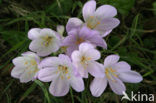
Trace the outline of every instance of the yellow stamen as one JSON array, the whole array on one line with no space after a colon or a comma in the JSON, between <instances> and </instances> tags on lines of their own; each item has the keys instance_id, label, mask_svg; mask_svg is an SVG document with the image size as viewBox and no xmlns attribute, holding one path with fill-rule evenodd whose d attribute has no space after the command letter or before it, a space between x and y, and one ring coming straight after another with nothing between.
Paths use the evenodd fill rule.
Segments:
<instances>
[{"instance_id":1,"label":"yellow stamen","mask_svg":"<svg viewBox=\"0 0 156 103\"><path fill-rule=\"evenodd\" d=\"M76 42L74 42L78 45L85 41L83 38L78 38Z\"/></svg>"}]
</instances>

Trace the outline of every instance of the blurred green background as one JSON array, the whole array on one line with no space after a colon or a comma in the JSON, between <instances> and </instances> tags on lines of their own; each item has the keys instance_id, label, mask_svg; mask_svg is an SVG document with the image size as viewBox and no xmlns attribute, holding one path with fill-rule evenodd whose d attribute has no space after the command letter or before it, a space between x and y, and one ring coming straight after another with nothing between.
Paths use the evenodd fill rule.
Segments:
<instances>
[{"instance_id":1,"label":"blurred green background","mask_svg":"<svg viewBox=\"0 0 156 103\"><path fill-rule=\"evenodd\" d=\"M10 72L14 66L11 62L12 59L20 55L21 53L29 50L28 47L30 41L27 37L27 33L30 28L36 27L45 28L43 27L50 28L56 30L56 26L59 24L66 26L67 20L71 17L78 17L82 19L82 14L81 10L84 4L88 0L0 0L0 103L120 103L121 96L114 94L108 86L102 96L96 98L92 96L89 90L89 86L93 78L85 79L85 83L86 87L82 93L78 93L74 91L70 90L70 93L64 97L54 97L48 93L48 87L49 83L41 83L40 81L30 82L26 84L19 83L19 80L15 79L10 76ZM114 6L117 8L118 12L117 18L120 18L121 23L110 35L105 38L108 44L108 50L103 50L100 48L102 55L100 62L103 62L103 60L107 55L115 53L121 56L120 60L124 60L128 62L132 67L132 69L142 74L144 79L141 83L135 84L130 84L126 83L127 90L128 96L132 90L136 93L139 91L142 93L151 94L156 94L156 0L97 0L97 5L109 4ZM126 99L124 102L127 103Z\"/></svg>"}]
</instances>

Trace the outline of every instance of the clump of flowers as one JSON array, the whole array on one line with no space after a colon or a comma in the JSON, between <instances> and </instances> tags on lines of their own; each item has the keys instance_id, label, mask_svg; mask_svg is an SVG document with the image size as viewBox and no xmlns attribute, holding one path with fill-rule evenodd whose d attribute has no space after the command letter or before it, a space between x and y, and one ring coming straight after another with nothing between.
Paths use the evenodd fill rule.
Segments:
<instances>
[{"instance_id":1,"label":"clump of flowers","mask_svg":"<svg viewBox=\"0 0 156 103\"><path fill-rule=\"evenodd\" d=\"M120 21L114 17L117 13L117 9L110 5L102 5L96 9L96 1L90 0L83 7L82 11L84 22L77 18L70 18L68 21L66 26L67 36L63 38L64 26L57 26L57 31L52 30L49 28L35 28L31 29L28 33L28 37L31 41L29 48L32 52L29 51L22 54L23 55L12 60L15 66L11 72L12 77L20 79L20 82L25 83L38 79L43 82L51 82L49 89L50 93L55 96L65 96L69 91L70 86L77 92L81 92L85 89L83 78L88 78L90 73L94 78L90 85L90 90L93 96L98 97L103 93L108 83L109 84L113 92L119 95L123 95L123 93L127 90L123 82L134 83L138 83L143 80L142 76L138 73L131 70L131 66L127 62L123 61L119 61L119 55L113 54L106 57L104 61L104 64L97 61L101 58L100 50L97 50L97 46L103 49L107 49L107 45L103 37L107 36L113 29L119 25ZM51 56L51 54L57 52L64 47L65 51L57 56Z\"/></svg>"}]
</instances>

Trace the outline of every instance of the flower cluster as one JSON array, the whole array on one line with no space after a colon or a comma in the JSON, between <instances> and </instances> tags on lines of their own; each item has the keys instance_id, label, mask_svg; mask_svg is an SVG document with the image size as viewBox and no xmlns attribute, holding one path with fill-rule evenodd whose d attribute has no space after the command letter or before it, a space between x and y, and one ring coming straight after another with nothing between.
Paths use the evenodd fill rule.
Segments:
<instances>
[{"instance_id":1,"label":"flower cluster","mask_svg":"<svg viewBox=\"0 0 156 103\"><path fill-rule=\"evenodd\" d=\"M100 51L95 48L98 46L104 49L107 49L107 44L103 38L109 34L113 29L119 25L120 21L113 17L117 14L117 10L113 6L107 5L103 5L96 9L96 2L93 0L89 0L84 6L82 10L84 22L79 19L74 17L69 19L66 26L67 36L63 38L64 26L57 26L57 31L52 30L48 28L39 29L41 28L35 28L31 29L28 33L28 37L31 41L29 48L32 52L26 52L22 54L23 55L12 60L15 66L11 72L12 77L20 79L20 82L24 83L38 79L44 82L51 82L49 89L50 93L55 96L64 96L69 92L69 88L72 87L75 91L79 92L83 91L85 87L84 84L83 78L88 78L88 73L95 78L90 85L90 90L93 96L97 97L101 95L104 91L108 83L115 94L121 95L127 90L123 82L133 83L137 83L142 81L142 76L138 73L131 70L131 66L125 61L119 61L119 55L113 54L106 57L103 64L98 62L101 57ZM57 56L47 57L52 53L56 52L61 48L65 48L65 53Z\"/></svg>"}]
</instances>

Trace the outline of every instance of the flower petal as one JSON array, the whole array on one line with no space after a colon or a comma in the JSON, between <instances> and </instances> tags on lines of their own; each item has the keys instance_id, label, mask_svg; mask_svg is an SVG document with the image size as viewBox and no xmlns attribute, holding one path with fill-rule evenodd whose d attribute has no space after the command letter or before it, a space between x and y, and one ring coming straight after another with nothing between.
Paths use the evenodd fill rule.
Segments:
<instances>
[{"instance_id":1,"label":"flower petal","mask_svg":"<svg viewBox=\"0 0 156 103\"><path fill-rule=\"evenodd\" d=\"M101 55L99 51L95 49L89 49L85 54L85 56L91 59L92 60L96 60L100 59Z\"/></svg>"},{"instance_id":2,"label":"flower petal","mask_svg":"<svg viewBox=\"0 0 156 103\"><path fill-rule=\"evenodd\" d=\"M43 59L40 64L39 66L42 67L57 67L60 61L58 58L59 57L48 57L44 59Z\"/></svg>"},{"instance_id":3,"label":"flower petal","mask_svg":"<svg viewBox=\"0 0 156 103\"><path fill-rule=\"evenodd\" d=\"M93 16L94 13L96 8L96 1L92 0L91 0L86 3L85 4L83 7L82 13L83 11L83 17L85 21L89 18L87 17Z\"/></svg>"},{"instance_id":4,"label":"flower petal","mask_svg":"<svg viewBox=\"0 0 156 103\"><path fill-rule=\"evenodd\" d=\"M95 13L96 16L101 19L114 17L117 13L117 12L116 8L110 5L105 5L98 7Z\"/></svg>"},{"instance_id":5,"label":"flower petal","mask_svg":"<svg viewBox=\"0 0 156 103\"><path fill-rule=\"evenodd\" d=\"M41 29L39 28L33 28L29 30L28 34L28 38L32 40L33 40L37 38L41 35L40 33Z\"/></svg>"},{"instance_id":6,"label":"flower petal","mask_svg":"<svg viewBox=\"0 0 156 103\"><path fill-rule=\"evenodd\" d=\"M21 74L24 72L24 68L18 67L17 66L13 68L11 72L11 76L15 78L20 78Z\"/></svg>"},{"instance_id":7,"label":"flower petal","mask_svg":"<svg viewBox=\"0 0 156 103\"><path fill-rule=\"evenodd\" d=\"M113 29L119 25L120 21L118 19L114 18L105 18L107 19L102 19L104 20L100 21L100 24L96 26L95 30L97 30L101 32L106 31L112 30Z\"/></svg>"},{"instance_id":8,"label":"flower petal","mask_svg":"<svg viewBox=\"0 0 156 103\"><path fill-rule=\"evenodd\" d=\"M59 74L58 74L56 70L58 69L56 68L43 68L45 69L41 69L38 73L38 79L44 82L49 82L56 79Z\"/></svg>"},{"instance_id":9,"label":"flower petal","mask_svg":"<svg viewBox=\"0 0 156 103\"><path fill-rule=\"evenodd\" d=\"M70 18L67 23L66 28L67 32L69 32L73 29L77 29L77 28L81 27L81 26L83 23L80 19L76 18Z\"/></svg>"},{"instance_id":10,"label":"flower petal","mask_svg":"<svg viewBox=\"0 0 156 103\"><path fill-rule=\"evenodd\" d=\"M107 56L104 61L104 65L105 67L110 66L118 62L118 61L120 57L117 55L114 54Z\"/></svg>"},{"instance_id":11,"label":"flower petal","mask_svg":"<svg viewBox=\"0 0 156 103\"><path fill-rule=\"evenodd\" d=\"M109 31L105 31L101 33L102 38L103 37L106 37L108 35L113 31L111 30L107 30Z\"/></svg>"},{"instance_id":12,"label":"flower petal","mask_svg":"<svg viewBox=\"0 0 156 103\"><path fill-rule=\"evenodd\" d=\"M83 65L78 62L73 62L73 66L74 65L76 70L79 74L80 76L84 78L88 78L88 72L87 68L85 68L84 67ZM85 67L87 67L87 65L85 65Z\"/></svg>"},{"instance_id":13,"label":"flower petal","mask_svg":"<svg viewBox=\"0 0 156 103\"><path fill-rule=\"evenodd\" d=\"M92 44L88 43L81 43L79 46L79 50L81 53L85 53L89 51L87 50L94 49L94 46Z\"/></svg>"},{"instance_id":14,"label":"flower petal","mask_svg":"<svg viewBox=\"0 0 156 103\"><path fill-rule=\"evenodd\" d=\"M61 79L61 77L58 77L58 78L54 80L51 84L49 88L50 93L55 96L65 96L69 91L69 82L65 79Z\"/></svg>"},{"instance_id":15,"label":"flower petal","mask_svg":"<svg viewBox=\"0 0 156 103\"><path fill-rule=\"evenodd\" d=\"M62 46L70 46L75 44L76 45L77 38L77 34L73 34L71 35L67 35L69 36L65 37L62 43Z\"/></svg>"},{"instance_id":16,"label":"flower petal","mask_svg":"<svg viewBox=\"0 0 156 103\"><path fill-rule=\"evenodd\" d=\"M68 46L66 54L69 56L71 56L74 50L78 50L78 46L76 45L74 45L69 47Z\"/></svg>"},{"instance_id":17,"label":"flower petal","mask_svg":"<svg viewBox=\"0 0 156 103\"><path fill-rule=\"evenodd\" d=\"M109 83L109 84L114 93L118 94L119 95L123 95L123 91L127 91L126 90L125 86L121 80L115 77L114 78L115 81L109 80L108 79Z\"/></svg>"},{"instance_id":18,"label":"flower petal","mask_svg":"<svg viewBox=\"0 0 156 103\"><path fill-rule=\"evenodd\" d=\"M131 70L131 67L127 62L121 61L113 65L113 68L117 70L117 72L121 73L122 72L126 72Z\"/></svg>"},{"instance_id":19,"label":"flower petal","mask_svg":"<svg viewBox=\"0 0 156 103\"><path fill-rule=\"evenodd\" d=\"M95 62L91 62L89 63L87 68L89 73L93 76L99 78L101 78L105 76L104 72L103 69L104 71L104 66L103 65L99 63L94 61Z\"/></svg>"},{"instance_id":20,"label":"flower petal","mask_svg":"<svg viewBox=\"0 0 156 103\"><path fill-rule=\"evenodd\" d=\"M126 71L128 72L123 72L119 74L119 78L124 82L133 83L138 83L142 81L143 80L142 76L138 73L134 71Z\"/></svg>"},{"instance_id":21,"label":"flower petal","mask_svg":"<svg viewBox=\"0 0 156 103\"><path fill-rule=\"evenodd\" d=\"M91 84L90 87L91 92L93 96L98 97L103 93L107 85L107 79L105 78L94 78L94 79Z\"/></svg>"},{"instance_id":22,"label":"flower petal","mask_svg":"<svg viewBox=\"0 0 156 103\"><path fill-rule=\"evenodd\" d=\"M84 83L82 78L81 77L77 77L73 76L70 80L70 84L74 90L77 90L75 91L80 92L84 90Z\"/></svg>"},{"instance_id":23,"label":"flower petal","mask_svg":"<svg viewBox=\"0 0 156 103\"><path fill-rule=\"evenodd\" d=\"M71 57L73 62L80 62L81 61L80 57L81 59L81 53L79 51L75 50L72 54Z\"/></svg>"},{"instance_id":24,"label":"flower petal","mask_svg":"<svg viewBox=\"0 0 156 103\"><path fill-rule=\"evenodd\" d=\"M29 70L28 70L21 74L20 79L21 84L22 83L26 83L33 80L36 73L35 72L31 72L29 67Z\"/></svg>"}]
</instances>

